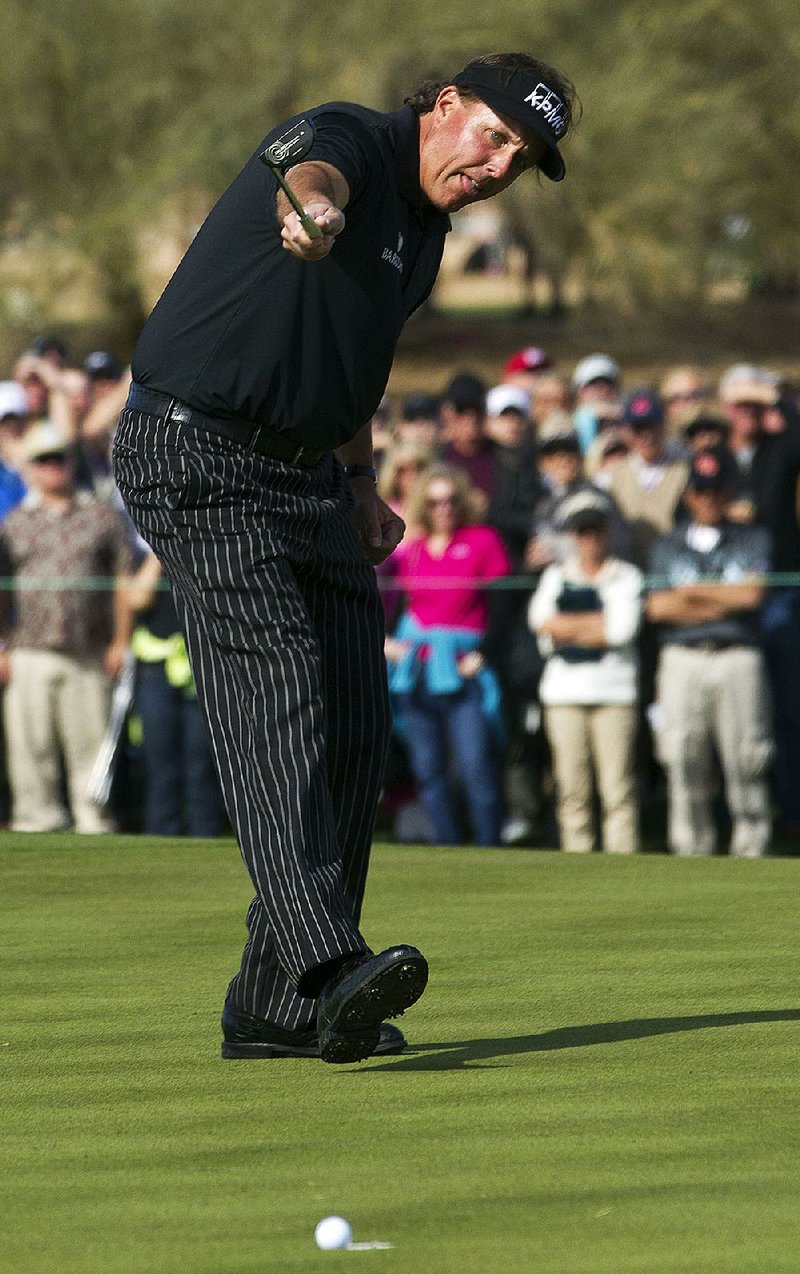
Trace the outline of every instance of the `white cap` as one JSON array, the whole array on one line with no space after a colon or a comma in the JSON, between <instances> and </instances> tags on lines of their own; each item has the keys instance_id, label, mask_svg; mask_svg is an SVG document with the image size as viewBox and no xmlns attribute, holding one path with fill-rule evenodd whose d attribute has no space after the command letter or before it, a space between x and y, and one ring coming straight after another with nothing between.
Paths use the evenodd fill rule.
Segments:
<instances>
[{"instance_id":1,"label":"white cap","mask_svg":"<svg viewBox=\"0 0 800 1274\"><path fill-rule=\"evenodd\" d=\"M610 356L598 353L586 357L577 364L573 374L573 384L576 389L581 389L596 379L602 379L617 383L621 377L620 367Z\"/></svg>"},{"instance_id":2,"label":"white cap","mask_svg":"<svg viewBox=\"0 0 800 1274\"><path fill-rule=\"evenodd\" d=\"M70 445L70 440L61 428L48 419L43 419L30 426L23 436L22 441L22 450L24 458L29 461L45 455L67 451Z\"/></svg>"},{"instance_id":3,"label":"white cap","mask_svg":"<svg viewBox=\"0 0 800 1274\"><path fill-rule=\"evenodd\" d=\"M608 520L612 510L611 500L604 493L590 486L566 497L556 506L555 519L557 526L565 530L577 529L599 518Z\"/></svg>"},{"instance_id":4,"label":"white cap","mask_svg":"<svg viewBox=\"0 0 800 1274\"><path fill-rule=\"evenodd\" d=\"M722 402L731 403L756 403L766 405L774 405L778 399L778 377L765 369L754 365L739 364L731 367L725 372L720 381L719 394Z\"/></svg>"},{"instance_id":5,"label":"white cap","mask_svg":"<svg viewBox=\"0 0 800 1274\"><path fill-rule=\"evenodd\" d=\"M9 416L27 417L29 413L26 395L23 386L14 380L0 381L0 419Z\"/></svg>"},{"instance_id":6,"label":"white cap","mask_svg":"<svg viewBox=\"0 0 800 1274\"><path fill-rule=\"evenodd\" d=\"M509 384L500 384L489 390L486 397L487 416L496 417L508 410L514 410L528 417L530 410L530 396L522 387Z\"/></svg>"}]
</instances>

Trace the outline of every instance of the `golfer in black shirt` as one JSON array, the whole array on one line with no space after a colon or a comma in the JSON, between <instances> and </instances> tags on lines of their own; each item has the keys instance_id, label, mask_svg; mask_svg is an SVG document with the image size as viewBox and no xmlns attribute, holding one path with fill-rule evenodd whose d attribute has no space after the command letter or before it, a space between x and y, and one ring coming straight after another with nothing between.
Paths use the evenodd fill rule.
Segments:
<instances>
[{"instance_id":1,"label":"golfer in black shirt","mask_svg":"<svg viewBox=\"0 0 800 1274\"><path fill-rule=\"evenodd\" d=\"M403 322L430 293L438 268L451 212L502 191L528 168L560 181L565 171L558 145L569 129L576 95L565 76L525 54L504 54L474 60L448 84L426 84L400 110L385 115L351 103L328 103L280 125L261 144L205 221L141 334L132 362L134 381L113 448L118 486L139 529L161 559L173 585L231 819L256 890L241 967L230 984L223 1013L223 1057L321 1056L327 1062L348 1062L404 1047L403 1034L382 1020L402 1013L423 993L428 965L417 948L401 944L374 956L358 928L388 729L382 614L373 567L396 548L405 527L376 494L369 423L382 396ZM310 236L261 154L302 117L314 135L310 151L285 173L287 182L322 234Z\"/></svg>"}]
</instances>

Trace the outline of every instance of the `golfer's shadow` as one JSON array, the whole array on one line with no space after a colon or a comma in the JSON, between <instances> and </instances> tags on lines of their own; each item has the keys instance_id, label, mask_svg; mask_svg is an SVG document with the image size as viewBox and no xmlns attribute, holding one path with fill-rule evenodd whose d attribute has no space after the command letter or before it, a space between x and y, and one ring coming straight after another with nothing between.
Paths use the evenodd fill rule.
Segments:
<instances>
[{"instance_id":1,"label":"golfer's shadow","mask_svg":"<svg viewBox=\"0 0 800 1274\"><path fill-rule=\"evenodd\" d=\"M800 1021L800 1008L737 1012L675 1017L633 1019L561 1028L537 1034L503 1038L491 1038L428 1044L407 1050L402 1056L383 1063L362 1068L360 1073L371 1073L375 1071L421 1071L456 1070L471 1064L472 1070L500 1059L519 1055L609 1044L680 1032L772 1022Z\"/></svg>"}]
</instances>

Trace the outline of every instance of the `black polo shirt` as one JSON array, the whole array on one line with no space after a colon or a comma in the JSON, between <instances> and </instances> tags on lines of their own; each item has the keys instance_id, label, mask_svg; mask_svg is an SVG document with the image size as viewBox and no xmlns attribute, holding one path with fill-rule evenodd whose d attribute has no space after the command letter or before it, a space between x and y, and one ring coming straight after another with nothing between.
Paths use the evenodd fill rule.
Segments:
<instances>
[{"instance_id":1,"label":"black polo shirt","mask_svg":"<svg viewBox=\"0 0 800 1274\"><path fill-rule=\"evenodd\" d=\"M209 214L145 326L132 357L134 381L169 394L208 415L259 422L278 430L290 429L304 445L321 448L340 446L373 416L385 389L402 324L430 293L438 271L449 220L426 201L419 187L418 119L410 106L385 115L350 103L328 103L295 118L312 119L317 135L307 158L326 161L341 171L350 189L345 226L328 258L305 264L283 250L275 208L277 181L258 155L292 125L286 120L269 134Z\"/></svg>"}]
</instances>

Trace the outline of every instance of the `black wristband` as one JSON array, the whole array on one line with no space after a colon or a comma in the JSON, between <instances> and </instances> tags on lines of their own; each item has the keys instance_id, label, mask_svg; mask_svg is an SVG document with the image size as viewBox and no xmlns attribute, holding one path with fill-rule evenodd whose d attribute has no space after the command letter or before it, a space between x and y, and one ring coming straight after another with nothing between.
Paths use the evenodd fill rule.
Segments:
<instances>
[{"instance_id":1,"label":"black wristband","mask_svg":"<svg viewBox=\"0 0 800 1274\"><path fill-rule=\"evenodd\" d=\"M369 478L373 483L377 483L377 471L373 467L361 464L349 464L344 466L344 473L348 479L363 477Z\"/></svg>"}]
</instances>

